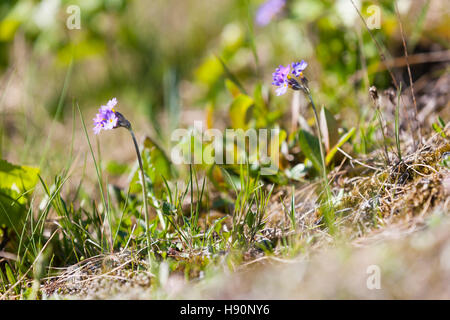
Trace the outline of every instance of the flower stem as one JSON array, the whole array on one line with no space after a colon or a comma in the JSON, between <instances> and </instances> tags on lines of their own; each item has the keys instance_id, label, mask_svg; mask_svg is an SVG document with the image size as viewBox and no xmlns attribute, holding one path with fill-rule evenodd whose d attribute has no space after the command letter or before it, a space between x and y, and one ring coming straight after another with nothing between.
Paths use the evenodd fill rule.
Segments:
<instances>
[{"instance_id":1,"label":"flower stem","mask_svg":"<svg viewBox=\"0 0 450 320\"><path fill-rule=\"evenodd\" d=\"M330 231L330 233L334 233L334 211L331 204L331 198L332 196L328 181L326 166L324 149L322 140L323 141L321 129L319 123L319 119L316 107L308 87L305 86L305 91L311 103L314 114L315 120L316 128L318 132L319 140L319 144L321 156L322 172L323 182L326 193L326 203L324 209L323 215Z\"/></svg>"},{"instance_id":2,"label":"flower stem","mask_svg":"<svg viewBox=\"0 0 450 320\"><path fill-rule=\"evenodd\" d=\"M314 103L313 99L308 89L307 94L309 99L311 103L315 118L316 127L318 131L319 140L319 144L321 156L322 170L322 176L325 182L327 183L327 176L325 159L325 155L322 142L323 138L321 130L319 123L319 120L317 110Z\"/></svg>"},{"instance_id":3,"label":"flower stem","mask_svg":"<svg viewBox=\"0 0 450 320\"><path fill-rule=\"evenodd\" d=\"M140 169L140 176L141 180L143 197L144 207L144 214L146 226L147 246L148 254L150 260L150 250L152 241L151 240L149 228L148 207L147 192L144 172L142 160L137 141L133 131L130 124L128 128L133 140L137 156Z\"/></svg>"}]
</instances>

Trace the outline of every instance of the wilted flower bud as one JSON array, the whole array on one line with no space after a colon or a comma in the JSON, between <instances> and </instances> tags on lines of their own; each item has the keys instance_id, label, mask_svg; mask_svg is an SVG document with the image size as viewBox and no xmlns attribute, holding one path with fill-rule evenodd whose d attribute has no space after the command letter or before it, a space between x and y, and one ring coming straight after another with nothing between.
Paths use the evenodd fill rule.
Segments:
<instances>
[{"instance_id":1,"label":"wilted flower bud","mask_svg":"<svg viewBox=\"0 0 450 320\"><path fill-rule=\"evenodd\" d=\"M117 124L115 128L122 127L127 128L125 129L130 129L131 127L131 125L129 121L120 113L116 111L115 113L117 117Z\"/></svg>"}]
</instances>

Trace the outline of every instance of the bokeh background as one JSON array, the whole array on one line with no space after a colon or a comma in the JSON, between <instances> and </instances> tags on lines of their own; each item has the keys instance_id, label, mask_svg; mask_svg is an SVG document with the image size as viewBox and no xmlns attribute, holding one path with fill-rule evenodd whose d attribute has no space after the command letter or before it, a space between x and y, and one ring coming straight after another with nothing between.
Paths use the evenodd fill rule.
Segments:
<instances>
[{"instance_id":1,"label":"bokeh background","mask_svg":"<svg viewBox=\"0 0 450 320\"><path fill-rule=\"evenodd\" d=\"M119 102L117 109L130 120L140 143L147 137L143 157L152 190L151 200L162 204L163 214L171 215L173 210L163 192L162 174L167 178L169 187L187 184L190 166L180 166L177 175L161 151L170 154L172 131L177 128L189 128L199 119L209 128L280 128L283 134L278 144L284 151L279 172L263 182L276 185L273 197L268 196L268 226L286 223L289 198L292 191L292 208L297 205L302 225L299 243L292 243L292 252L308 254L305 248L326 248L330 236L317 226L322 218L316 215L314 190L317 173L311 165L311 151L299 149L298 133L314 127L314 117L304 97L293 90L277 98L271 82L276 67L304 59L309 63L305 73L318 108L326 107L333 116L326 120L327 132L337 140L352 132L342 147L348 154L383 169L394 177L396 169L382 163L382 143L389 146L393 161L397 161L394 130L395 92L388 66L403 88L398 145L406 155L411 156L417 131L407 125L414 115L401 31L403 28L417 98L418 116L425 138L443 129L450 118L449 98L450 14L448 2L439 0L397 0L398 15L393 1L354 1L364 19L371 19L373 5L380 12L380 26L369 33L350 0L41 0L1 0L0 5L0 159L16 164L38 167L41 181L37 179L37 169L31 170L38 186L27 203L31 209L19 208L23 216L36 216L41 222L41 234L35 235L36 228L31 218L31 232L9 240L7 228L2 229L2 242L10 256L0 260L2 267L22 254L19 248L24 240L28 255L16 260L14 271L21 277L33 268L34 289L36 293L46 264L39 251L55 229L62 232L51 243L55 259L51 258L54 267L67 266L106 252L107 231L99 213L111 211L118 240L108 253L128 246L130 239L142 245L144 224L141 220L136 155L128 131L121 129L94 135L91 123L99 107L115 96ZM346 247L325 254L325 258L314 260L304 272L302 257L293 264L268 255L258 258L247 251L241 257L265 265L270 259L291 265L286 269L248 269L252 276L222 277L219 284L194 291L187 286L181 297L337 298L410 298L448 297L449 262L450 238L447 223L420 236L417 241L405 236L425 225L424 214L448 214L450 178L446 176L423 179L402 200L395 180L394 189L372 190L370 184L354 185L348 192L357 202L350 202L342 211L352 230L349 238L353 245L372 239L364 233L380 228L380 239L405 238L402 243L386 242L376 247L360 245L364 248L351 258ZM232 185L210 167L198 167L195 176L205 177L207 201L194 203L192 182L190 195L177 204L184 228L190 231L194 204L201 211L200 224L209 225L219 259L230 241L212 235L212 230L228 237L231 227L222 226L222 218L230 219L240 199L235 202ZM199 278L210 259L186 261L179 239L167 237L161 255L179 254L180 261L167 259L181 289L185 278ZM358 293L356 285L364 282L366 261L387 266L386 294ZM395 218L394 212L424 207L419 216L414 216L414 210L397 218L404 219L401 230L385 228L392 220L382 220L375 209L378 204L378 193L393 202L382 218ZM381 111L386 123L386 142L379 131L375 108L368 94L370 86L376 86L383 102ZM433 151L431 164L418 157L417 166L448 168L448 158L440 166L436 159L449 150L434 142L425 145ZM346 163L347 179L374 180L367 168ZM275 3L280 7L264 24L258 23L261 6L268 2ZM209 269L206 278L235 260L231 254ZM80 29L67 28L75 13L68 8L80 9ZM250 176L235 166L228 171L240 183ZM151 233L170 237L154 218ZM329 164L330 172L338 168L342 155L337 155ZM93 149L91 154L80 116L84 119ZM341 199L345 192L338 177L336 198ZM100 187L104 183L109 205L101 201ZM20 198L17 185L12 184L7 191ZM102 177L96 175L93 154L97 159ZM292 209L292 224L295 230L296 211ZM198 242L198 250L203 252L204 242ZM381 63L380 52L384 53L385 64ZM444 208L430 209L442 202ZM9 276L11 284L21 282ZM164 259L161 268L169 268ZM132 196L128 202L128 187Z\"/></svg>"},{"instance_id":2,"label":"bokeh background","mask_svg":"<svg viewBox=\"0 0 450 320\"><path fill-rule=\"evenodd\" d=\"M12 162L35 165L45 163L41 168L43 175L58 172L66 159L73 135L75 150L88 151L78 117L73 121L75 103L80 106L89 130L97 108L115 96L119 101L119 108L132 122L139 136L149 135L168 150L170 134L174 128L191 126L194 120L210 120L215 128L229 127L228 113L232 99L226 79L232 74L250 95L259 89L268 109L256 126L269 126L275 122L289 132L293 124L290 110L291 94L273 100L274 90L271 86L271 74L278 65L304 59L310 63L306 73L319 106L326 106L345 126L366 120L368 99L367 90L369 85L375 85L381 90L392 86L391 79L381 65L378 51L350 1L289 0L267 25L262 26L254 23L258 8L264 1L254 0L190 0L186 1L168 0L139 1L111 0L23 0L17 1L5 0L0 3L0 15L1 157ZM449 9L445 1L403 1L397 1L410 55L449 50ZM405 64L393 58L404 56L399 26L392 1L355 1L365 19L369 16L367 8L374 4L379 7L382 27L371 31L387 52L386 60L392 62L394 73L408 84ZM119 130L113 134L105 134L99 140L111 179L119 179L128 168L120 164L134 161L133 148L126 133ZM424 73L445 72L441 62L426 56L425 63L413 65L413 80L418 80ZM67 10L70 5L80 6L81 28L71 30L65 25L71 14ZM93 169L88 156L86 171Z\"/></svg>"}]
</instances>

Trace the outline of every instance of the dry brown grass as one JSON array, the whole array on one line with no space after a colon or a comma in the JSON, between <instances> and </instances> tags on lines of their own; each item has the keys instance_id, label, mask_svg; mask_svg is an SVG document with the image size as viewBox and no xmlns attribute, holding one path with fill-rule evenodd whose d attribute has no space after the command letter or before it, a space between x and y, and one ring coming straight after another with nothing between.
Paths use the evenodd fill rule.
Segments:
<instances>
[{"instance_id":1,"label":"dry brown grass","mask_svg":"<svg viewBox=\"0 0 450 320\"><path fill-rule=\"evenodd\" d=\"M173 273L155 288L154 275L146 271L146 264L137 253L123 252L106 256L93 257L68 268L57 277L47 279L43 290L50 295L55 293L78 298L152 298L156 297L183 298L251 299L351 298L450 298L448 286L442 285L450 280L450 235L449 228L450 199L450 170L439 163L450 148L448 140L434 134L421 148L388 167L371 161L369 157L355 161L347 159L331 175L335 194L344 189L344 195L337 205L339 234L333 238L319 226L321 220L317 212L316 197L318 185L314 183L298 186L295 190L295 201L297 228L293 231L285 212L290 207L291 189L281 188L274 194L266 216L268 224L257 240L268 240L275 246L273 254L265 254L259 248L252 248L244 254L240 264L231 267L219 262L214 268L219 274L204 279L197 273L194 280L188 283L182 275L183 269ZM369 290L366 285L367 267L374 264L380 266L382 273L382 290ZM186 259L182 252L174 252L171 258L178 260ZM288 255L282 248L287 244L296 244ZM443 220L435 227L431 227L430 218ZM198 251L197 263L202 263L205 256Z\"/></svg>"}]
</instances>

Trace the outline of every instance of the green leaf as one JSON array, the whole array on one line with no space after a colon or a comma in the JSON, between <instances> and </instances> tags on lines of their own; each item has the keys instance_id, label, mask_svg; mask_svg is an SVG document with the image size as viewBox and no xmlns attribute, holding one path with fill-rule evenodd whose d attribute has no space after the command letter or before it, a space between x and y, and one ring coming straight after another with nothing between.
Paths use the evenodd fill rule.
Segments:
<instances>
[{"instance_id":1,"label":"green leaf","mask_svg":"<svg viewBox=\"0 0 450 320\"><path fill-rule=\"evenodd\" d=\"M5 266L5 271L7 279L10 284L10 285L14 285L17 281L8 263L6 263Z\"/></svg>"},{"instance_id":2,"label":"green leaf","mask_svg":"<svg viewBox=\"0 0 450 320\"><path fill-rule=\"evenodd\" d=\"M163 177L167 180L169 180L176 174L170 160L165 153L163 149L156 144L150 137L146 137L141 151L144 170L151 184L149 191L158 191L164 189L164 181ZM140 178L139 167L135 166L132 175L130 192L137 193L141 190L140 183L139 185Z\"/></svg>"},{"instance_id":3,"label":"green leaf","mask_svg":"<svg viewBox=\"0 0 450 320\"><path fill-rule=\"evenodd\" d=\"M176 210L173 205L166 201L163 201L162 208L162 210L163 214L168 215L174 215Z\"/></svg>"},{"instance_id":4,"label":"green leaf","mask_svg":"<svg viewBox=\"0 0 450 320\"><path fill-rule=\"evenodd\" d=\"M116 161L108 161L107 166L106 164L106 169L110 174L118 176L123 174L128 172L129 171L129 167L126 164L120 163Z\"/></svg>"},{"instance_id":5,"label":"green leaf","mask_svg":"<svg viewBox=\"0 0 450 320\"><path fill-rule=\"evenodd\" d=\"M23 218L26 212L26 205L30 192L35 186L38 180L39 169L34 167L14 165L4 160L0 160L0 225L3 224L10 227L17 227Z\"/></svg>"},{"instance_id":6,"label":"green leaf","mask_svg":"<svg viewBox=\"0 0 450 320\"><path fill-rule=\"evenodd\" d=\"M326 165L327 165L331 162L335 155L338 149L339 148L353 136L356 131L356 128L354 127L348 131L345 135L341 137L335 146L330 150L326 156Z\"/></svg>"},{"instance_id":7,"label":"green leaf","mask_svg":"<svg viewBox=\"0 0 450 320\"><path fill-rule=\"evenodd\" d=\"M438 121L442 129L444 129L446 125L443 119L439 116L438 117Z\"/></svg>"},{"instance_id":8,"label":"green leaf","mask_svg":"<svg viewBox=\"0 0 450 320\"><path fill-rule=\"evenodd\" d=\"M6 276L4 275L1 269L0 270L0 287L1 285L0 289L4 292L5 292L7 287L6 286L8 283Z\"/></svg>"},{"instance_id":9,"label":"green leaf","mask_svg":"<svg viewBox=\"0 0 450 320\"><path fill-rule=\"evenodd\" d=\"M250 210L249 210L245 218L245 221L247 225L250 229L252 228L255 220L255 214Z\"/></svg>"},{"instance_id":10,"label":"green leaf","mask_svg":"<svg viewBox=\"0 0 450 320\"><path fill-rule=\"evenodd\" d=\"M298 135L300 147L305 157L309 159L318 172L322 170L320 150L319 139L305 130L301 129Z\"/></svg>"},{"instance_id":11,"label":"green leaf","mask_svg":"<svg viewBox=\"0 0 450 320\"><path fill-rule=\"evenodd\" d=\"M238 128L245 129L246 127L246 115L248 108L255 102L252 98L244 94L240 94L235 98L230 107L229 113L230 115L231 124L234 129L240 129Z\"/></svg>"},{"instance_id":12,"label":"green leaf","mask_svg":"<svg viewBox=\"0 0 450 320\"><path fill-rule=\"evenodd\" d=\"M444 138L446 138L446 136L444 132L441 127L437 123L433 123L432 126L433 130L437 133L438 133Z\"/></svg>"}]
</instances>

